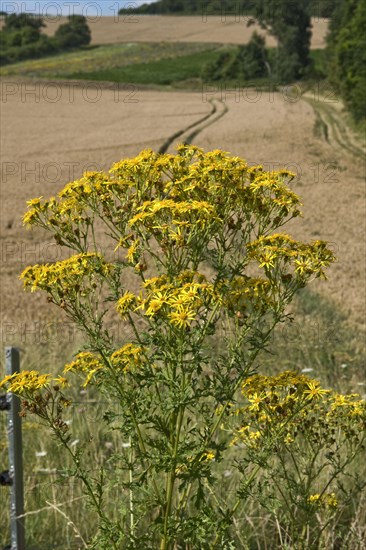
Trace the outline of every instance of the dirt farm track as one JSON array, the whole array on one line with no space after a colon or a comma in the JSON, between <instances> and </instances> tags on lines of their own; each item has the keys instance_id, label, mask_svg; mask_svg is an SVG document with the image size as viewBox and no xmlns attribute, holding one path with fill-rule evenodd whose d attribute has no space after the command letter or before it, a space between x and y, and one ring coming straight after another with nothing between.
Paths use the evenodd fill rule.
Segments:
<instances>
[{"instance_id":1,"label":"dirt farm track","mask_svg":"<svg viewBox=\"0 0 366 550\"><path fill-rule=\"evenodd\" d=\"M320 238L330 241L339 261L329 270L329 281L314 282L312 288L335 301L343 310L351 322L364 329L366 317L366 269L365 238L366 232L365 163L361 145L346 127L341 102L333 97L324 97L320 94L305 96L291 94L288 88L276 93L252 89L227 90L211 86L198 92L142 90L132 87L95 86L90 84L37 82L3 79L0 83L2 94L0 101L1 117L1 168L0 253L2 285L1 292L2 340L16 339L20 324L47 320L52 313L44 295L24 294L18 276L27 264L55 261L60 258L54 242L40 230L26 232L21 220L28 200L35 197L55 195L67 182L80 176L83 171L108 169L113 162L137 154L144 148L173 150L177 142L190 141L208 150L220 148L242 157L252 164L262 164L269 170L285 167L298 174L292 187L302 197L304 218L296 219L287 229L293 236L307 241ZM219 36L201 20L201 34L197 34L192 22L189 37L183 18L177 18L173 36L160 32L155 39L201 41L220 42ZM141 41L155 41L152 29L144 31L146 22L128 26L134 30L133 36L125 31L124 40L137 41L136 28L142 30ZM108 33L103 34L107 41L118 42L118 31L115 23ZM228 34L223 25L216 30L226 35L228 41L237 42L234 30ZM94 41L101 41L96 29ZM316 38L321 43L324 32Z\"/></svg>"}]
</instances>

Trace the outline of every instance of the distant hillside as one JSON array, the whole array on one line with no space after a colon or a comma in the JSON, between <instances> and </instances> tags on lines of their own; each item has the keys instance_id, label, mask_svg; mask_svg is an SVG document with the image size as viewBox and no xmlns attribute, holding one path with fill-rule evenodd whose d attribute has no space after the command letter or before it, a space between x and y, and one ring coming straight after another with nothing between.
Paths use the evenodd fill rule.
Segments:
<instances>
[{"instance_id":1,"label":"distant hillside","mask_svg":"<svg viewBox=\"0 0 366 550\"><path fill-rule=\"evenodd\" d=\"M235 14L237 15L252 14L256 0L159 0L149 4L143 4L138 7L133 7L132 3L128 8L120 10L120 14L132 13L149 14L157 14L162 15L167 14L172 15L176 14L195 15L201 14L206 15L231 15ZM317 17L331 17L335 6L334 0L309 0L309 11L311 16Z\"/></svg>"}]
</instances>

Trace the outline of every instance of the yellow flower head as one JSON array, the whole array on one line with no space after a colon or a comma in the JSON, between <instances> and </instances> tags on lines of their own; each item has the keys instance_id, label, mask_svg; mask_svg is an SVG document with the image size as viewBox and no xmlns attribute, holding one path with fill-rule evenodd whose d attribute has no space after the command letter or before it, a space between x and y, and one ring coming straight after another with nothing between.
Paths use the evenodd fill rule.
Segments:
<instances>
[{"instance_id":1,"label":"yellow flower head","mask_svg":"<svg viewBox=\"0 0 366 550\"><path fill-rule=\"evenodd\" d=\"M326 390L321 388L319 383L314 381L309 381L307 384L307 388L304 392L304 393L309 400L317 399L321 399L324 396L330 393L329 390Z\"/></svg>"},{"instance_id":2,"label":"yellow flower head","mask_svg":"<svg viewBox=\"0 0 366 550\"><path fill-rule=\"evenodd\" d=\"M35 370L31 371L24 371L6 376L0 383L0 388L3 387L9 392L19 395L35 393L44 388L49 388L53 378L51 374L42 374ZM57 382L57 378L53 380Z\"/></svg>"},{"instance_id":3,"label":"yellow flower head","mask_svg":"<svg viewBox=\"0 0 366 550\"><path fill-rule=\"evenodd\" d=\"M89 384L98 372L103 370L103 365L99 359L95 355L90 352L80 352L76 357L74 361L66 365L64 369L64 373L70 372L74 372L80 374L86 374L83 385L84 388Z\"/></svg>"},{"instance_id":4,"label":"yellow flower head","mask_svg":"<svg viewBox=\"0 0 366 550\"><path fill-rule=\"evenodd\" d=\"M117 312L121 315L123 319L131 309L132 310L134 305L135 305L137 300L136 296L132 293L128 291L126 291L123 295L118 301L116 306Z\"/></svg>"},{"instance_id":5,"label":"yellow flower head","mask_svg":"<svg viewBox=\"0 0 366 550\"><path fill-rule=\"evenodd\" d=\"M172 311L169 315L169 317L171 324L179 328L185 328L190 326L191 322L195 320L196 316L196 312L182 305L178 305L176 309Z\"/></svg>"}]
</instances>

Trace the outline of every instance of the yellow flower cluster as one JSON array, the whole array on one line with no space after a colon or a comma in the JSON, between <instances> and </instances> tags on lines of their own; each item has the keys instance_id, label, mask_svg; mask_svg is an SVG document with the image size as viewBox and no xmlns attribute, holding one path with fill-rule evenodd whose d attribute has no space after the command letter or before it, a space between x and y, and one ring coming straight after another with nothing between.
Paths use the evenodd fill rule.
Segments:
<instances>
[{"instance_id":1,"label":"yellow flower cluster","mask_svg":"<svg viewBox=\"0 0 366 550\"><path fill-rule=\"evenodd\" d=\"M126 291L125 292L117 302L116 307L117 310L123 319L124 318L126 317L129 311L134 311L135 309L134 305L135 306L137 302L137 298L132 292Z\"/></svg>"},{"instance_id":2,"label":"yellow flower cluster","mask_svg":"<svg viewBox=\"0 0 366 550\"><path fill-rule=\"evenodd\" d=\"M258 261L260 267L272 275L277 271L281 273L284 279L283 273L290 270L287 275L289 281L292 277L291 269L296 276L304 279L310 276L321 277L325 278L324 268L328 267L335 259L333 254L326 246L325 242L317 240L309 244L304 244L294 240L287 235L283 234L272 234L274 235L260 237L259 239L248 244L248 249L249 257Z\"/></svg>"},{"instance_id":3,"label":"yellow flower cluster","mask_svg":"<svg viewBox=\"0 0 366 550\"><path fill-rule=\"evenodd\" d=\"M107 175L100 172L86 172L81 179L68 183L57 196L43 202L41 197L27 201L28 209L23 218L23 223L28 226L37 225L46 228L58 226L61 233L66 230L72 231L72 223L84 223L89 224L91 220L90 213L90 199L95 199L96 194L101 202L109 201L109 192L108 188L109 180Z\"/></svg>"},{"instance_id":4,"label":"yellow flower cluster","mask_svg":"<svg viewBox=\"0 0 366 550\"><path fill-rule=\"evenodd\" d=\"M335 509L339 505L338 500L335 493L325 493L321 494L317 493L309 496L308 501L309 504L318 508L323 507L330 509Z\"/></svg>"},{"instance_id":5,"label":"yellow flower cluster","mask_svg":"<svg viewBox=\"0 0 366 550\"><path fill-rule=\"evenodd\" d=\"M246 276L236 276L230 281L224 281L219 285L222 293L222 301L224 305L230 313L235 314L240 318L249 314L254 310L264 313L273 303L271 296L271 286L269 280L258 278L253 278Z\"/></svg>"},{"instance_id":6,"label":"yellow flower cluster","mask_svg":"<svg viewBox=\"0 0 366 550\"><path fill-rule=\"evenodd\" d=\"M28 208L27 212L23 215L23 223L30 226L33 225L42 225L42 213L47 212L51 202L45 202L47 201L42 202L43 196L40 197L36 198L27 201ZM54 198L51 198L52 204L55 202Z\"/></svg>"},{"instance_id":7,"label":"yellow flower cluster","mask_svg":"<svg viewBox=\"0 0 366 550\"><path fill-rule=\"evenodd\" d=\"M138 213L128 221L131 227L137 224L143 224L147 227L156 230L160 230L165 234L169 233L173 236L173 240L176 240L177 231L182 231L182 227L189 228L197 225L203 229L208 223L216 221L221 222L220 218L216 215L214 206L206 201L200 201L194 200L188 201L167 199L163 200L157 199L145 202L137 209ZM159 223L156 222L159 218Z\"/></svg>"},{"instance_id":8,"label":"yellow flower cluster","mask_svg":"<svg viewBox=\"0 0 366 550\"><path fill-rule=\"evenodd\" d=\"M146 280L143 285L145 292L137 296L127 290L117 303L117 310L124 318L129 311L134 312L143 311L146 317L152 318L158 315L164 315L172 325L181 329L189 327L204 308L211 304L222 301L221 293L215 287L212 283L207 282L205 277L197 272L189 271L185 271L178 276L173 283L168 281L168 277L164 275Z\"/></svg>"},{"instance_id":9,"label":"yellow flower cluster","mask_svg":"<svg viewBox=\"0 0 366 550\"><path fill-rule=\"evenodd\" d=\"M140 243L140 239L136 239L131 242L128 249L125 257L128 262L134 266L137 262L137 257L139 250Z\"/></svg>"},{"instance_id":10,"label":"yellow flower cluster","mask_svg":"<svg viewBox=\"0 0 366 550\"><path fill-rule=\"evenodd\" d=\"M59 197L64 198L64 197L71 198L77 197L80 201L80 199L96 192L100 194L105 193L108 185L113 184L108 177L102 172L95 172L92 171L84 173L82 178L66 185L63 190L59 193Z\"/></svg>"},{"instance_id":11,"label":"yellow flower cluster","mask_svg":"<svg viewBox=\"0 0 366 550\"><path fill-rule=\"evenodd\" d=\"M147 281L145 288L147 292L146 298L142 303L140 307L145 311L145 315L149 317L153 317L160 312L164 312L171 324L179 328L189 327L199 313L205 302L209 294L212 294L213 287L207 283L200 283L192 281L181 285L179 279L173 284L158 284L162 281L152 283L151 281Z\"/></svg>"},{"instance_id":12,"label":"yellow flower cluster","mask_svg":"<svg viewBox=\"0 0 366 550\"><path fill-rule=\"evenodd\" d=\"M180 145L176 155L166 154L157 154L150 150L143 151L136 157L115 163L108 174L100 172L87 172L78 180L67 184L57 197L44 202L42 197L28 201L28 211L23 218L26 225L35 225L54 230L60 242L77 242L77 234L86 236L96 214L108 223L109 230L113 226L123 239L132 230L136 232L135 237L145 228L160 240L164 239L172 245L186 246L193 243L197 234L209 229L213 232L228 223L232 216L249 220L255 215L262 220L274 217L280 226L288 216L292 217L298 215L299 198L284 183L293 178L293 174L286 171L266 173L261 166L249 167L244 160L219 150L206 153L197 147Z\"/></svg>"},{"instance_id":13,"label":"yellow flower cluster","mask_svg":"<svg viewBox=\"0 0 366 550\"><path fill-rule=\"evenodd\" d=\"M79 292L84 278L88 277L90 281L96 279L98 275L105 277L109 275L113 269L113 265L106 263L100 255L93 253L75 255L65 260L49 264L28 266L19 277L23 280L24 288L32 291L43 290L49 291L62 289L63 293L74 291ZM82 290L85 292L89 291L86 285Z\"/></svg>"},{"instance_id":14,"label":"yellow flower cluster","mask_svg":"<svg viewBox=\"0 0 366 550\"><path fill-rule=\"evenodd\" d=\"M243 383L242 392L246 402L244 406L236 410L235 414L242 418L242 424L236 431L232 444L240 442L252 447L258 444L264 444L265 440L271 444L275 442L287 445L293 444L302 432L311 438L319 439L319 433L324 431L324 445L327 439L332 443L332 429L344 434L345 438L364 434L366 415L366 401L360 399L358 395L340 395L332 391L321 388L319 381L311 379L304 375L290 371L286 371L276 376L266 376L257 374L249 378ZM319 419L319 423L314 420L314 415Z\"/></svg>"},{"instance_id":15,"label":"yellow flower cluster","mask_svg":"<svg viewBox=\"0 0 366 550\"><path fill-rule=\"evenodd\" d=\"M103 369L103 364L95 355L90 352L81 352L75 357L74 361L66 365L64 369L64 373L71 372L80 373L78 374L86 375L84 380L83 387L85 387L90 383L97 373Z\"/></svg>"},{"instance_id":16,"label":"yellow flower cluster","mask_svg":"<svg viewBox=\"0 0 366 550\"><path fill-rule=\"evenodd\" d=\"M19 373L15 373L11 375L7 375L0 383L0 388L5 388L7 392L13 393L17 395L32 394L36 393L45 388L49 389L52 385L62 387L66 387L68 384L66 378L60 376L58 377L54 377L50 374L42 374L35 370L31 371L23 371Z\"/></svg>"},{"instance_id":17,"label":"yellow flower cluster","mask_svg":"<svg viewBox=\"0 0 366 550\"><path fill-rule=\"evenodd\" d=\"M366 401L360 398L359 394L354 394L344 395L335 393L332 397L331 408L328 414L329 417L358 418L362 421L366 416Z\"/></svg>"},{"instance_id":18,"label":"yellow flower cluster","mask_svg":"<svg viewBox=\"0 0 366 550\"><path fill-rule=\"evenodd\" d=\"M278 307L280 300L290 300L293 293L311 277L324 277L324 269L335 259L322 240L306 245L298 242L283 234L268 234L299 213L299 199L286 184L294 177L289 171L265 172L262 166L250 166L242 159L220 150L205 152L196 146L180 145L176 154L157 154L150 150L143 151L136 157L116 163L109 172L87 172L78 180L68 183L58 195L46 201L41 197L29 201L24 221L27 225L38 225L54 233L57 242L77 251L95 251L81 253L61 262L28 267L21 275L25 288L34 291L41 289L51 294L50 300L72 312L81 297L88 297L103 277L112 276L111 285L115 296L117 278L113 278L122 268L133 267L142 280L153 259L159 273L168 272L170 279L158 288L145 287L138 296L126 290L118 301L117 309L123 319L131 312L142 312L149 318L164 314L171 324L181 330L191 326L206 306L218 303L242 319L254 311L261 314ZM115 241L115 250L125 250L125 261L108 265L97 252L99 232L94 227L97 221L103 223L108 236ZM208 258L221 274L215 284L191 279L183 283L178 277L185 269L197 270ZM266 278L246 278L243 271L250 261L258 262ZM256 241L248 242L254 233Z\"/></svg>"},{"instance_id":19,"label":"yellow flower cluster","mask_svg":"<svg viewBox=\"0 0 366 550\"><path fill-rule=\"evenodd\" d=\"M111 354L111 356L104 361L99 358L94 354L90 352L80 352L71 363L66 365L64 369L64 373L73 372L79 374L84 378L83 387L87 386L92 382L99 383L98 374L106 373L109 367L115 370L116 374L120 372L125 374L136 369L140 369L144 366L146 362L143 348L132 343L128 343Z\"/></svg>"},{"instance_id":20,"label":"yellow flower cluster","mask_svg":"<svg viewBox=\"0 0 366 550\"><path fill-rule=\"evenodd\" d=\"M145 358L143 354L144 352L142 347L129 343L120 348L111 355L111 362L114 368L121 372L126 373L136 369L140 370L144 366L146 362Z\"/></svg>"}]
</instances>

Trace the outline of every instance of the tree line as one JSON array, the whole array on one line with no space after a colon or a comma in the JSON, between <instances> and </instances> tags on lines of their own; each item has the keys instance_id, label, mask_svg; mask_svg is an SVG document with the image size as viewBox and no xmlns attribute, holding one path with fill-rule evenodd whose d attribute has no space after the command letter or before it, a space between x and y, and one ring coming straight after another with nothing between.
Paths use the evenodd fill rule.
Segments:
<instances>
[{"instance_id":1,"label":"tree line","mask_svg":"<svg viewBox=\"0 0 366 550\"><path fill-rule=\"evenodd\" d=\"M42 17L30 14L22 13L18 14L2 14L4 18L4 24L0 34L0 64L12 63L26 59L41 57L50 54L81 47L89 44L91 40L91 33L85 17L80 15L70 15L67 22L60 25L53 36L49 37L42 32L43 28L46 26Z\"/></svg>"},{"instance_id":2,"label":"tree line","mask_svg":"<svg viewBox=\"0 0 366 550\"><path fill-rule=\"evenodd\" d=\"M254 12L258 3L257 0L159 0L153 3L145 3L139 6L134 6L134 2L129 3L127 7L120 10L121 14L133 13L150 14L196 14L227 15L231 14L236 15L249 14ZM337 0L307 0L306 4L312 17L321 17L330 18L334 10L334 6ZM276 9L277 5L283 4L282 0L267 0L268 7L272 7ZM296 0L291 3L296 4Z\"/></svg>"},{"instance_id":3,"label":"tree line","mask_svg":"<svg viewBox=\"0 0 366 550\"><path fill-rule=\"evenodd\" d=\"M366 0L336 0L334 13L330 23L329 33L327 39L328 69L328 79L338 90L356 121L366 118L366 43L365 39L366 19Z\"/></svg>"}]
</instances>

